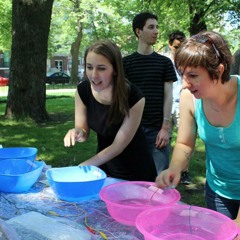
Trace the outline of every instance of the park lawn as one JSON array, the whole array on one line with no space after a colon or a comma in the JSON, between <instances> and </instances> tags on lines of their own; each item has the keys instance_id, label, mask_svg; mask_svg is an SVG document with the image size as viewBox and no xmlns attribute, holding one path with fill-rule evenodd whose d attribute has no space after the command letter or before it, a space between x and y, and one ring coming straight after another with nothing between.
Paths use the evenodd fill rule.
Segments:
<instances>
[{"instance_id":1,"label":"park lawn","mask_svg":"<svg viewBox=\"0 0 240 240\"><path fill-rule=\"evenodd\" d=\"M23 146L36 147L38 151L37 159L45 161L45 163L54 167L59 167L77 165L95 154L96 148L96 135L92 131L88 141L84 143L77 143L75 147L65 148L63 145L63 139L68 129L73 128L74 126L74 93L65 95L59 94L55 95L47 96L46 106L51 119L49 122L42 124L37 124L31 120L21 121L6 120L3 115L4 115L6 103L6 99L2 98L0 100L0 144L4 147L12 147ZM186 203L199 206L205 206L204 199L205 164L205 153L204 146L200 139L197 139L195 152L190 162L190 173L192 184L187 186L180 184L177 188L181 194L181 200ZM176 138L176 131L175 129L172 141L172 146L174 146Z\"/></svg>"}]
</instances>

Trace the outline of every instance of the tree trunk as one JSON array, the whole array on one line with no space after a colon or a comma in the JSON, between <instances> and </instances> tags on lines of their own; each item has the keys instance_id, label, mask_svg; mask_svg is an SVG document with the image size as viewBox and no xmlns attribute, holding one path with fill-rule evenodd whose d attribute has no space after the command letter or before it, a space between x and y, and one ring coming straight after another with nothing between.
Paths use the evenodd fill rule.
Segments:
<instances>
[{"instance_id":1,"label":"tree trunk","mask_svg":"<svg viewBox=\"0 0 240 240\"><path fill-rule=\"evenodd\" d=\"M198 34L199 32L203 30L207 30L207 27L205 21L203 19L205 18L200 14L202 13L196 13L192 19L191 18L190 25L190 29L189 31L191 36L194 35Z\"/></svg>"},{"instance_id":2,"label":"tree trunk","mask_svg":"<svg viewBox=\"0 0 240 240\"><path fill-rule=\"evenodd\" d=\"M53 0L12 0L12 42L10 68L10 81L5 116L9 118L24 119L29 117L37 122L41 122L48 119L48 115L46 109L46 88L45 84L48 41L52 10Z\"/></svg>"},{"instance_id":3,"label":"tree trunk","mask_svg":"<svg viewBox=\"0 0 240 240\"><path fill-rule=\"evenodd\" d=\"M204 21L205 15L205 13L203 9L199 8L196 7L194 2L189 4L190 20L190 29L189 27L190 36L198 34L199 32L203 30L207 30L207 26L205 20Z\"/></svg>"},{"instance_id":4,"label":"tree trunk","mask_svg":"<svg viewBox=\"0 0 240 240\"><path fill-rule=\"evenodd\" d=\"M72 63L71 70L71 83L76 84L78 83L78 63L79 51L81 43L82 37L82 25L79 21L78 33L77 31L77 36L74 42L72 43L71 48Z\"/></svg>"}]
</instances>

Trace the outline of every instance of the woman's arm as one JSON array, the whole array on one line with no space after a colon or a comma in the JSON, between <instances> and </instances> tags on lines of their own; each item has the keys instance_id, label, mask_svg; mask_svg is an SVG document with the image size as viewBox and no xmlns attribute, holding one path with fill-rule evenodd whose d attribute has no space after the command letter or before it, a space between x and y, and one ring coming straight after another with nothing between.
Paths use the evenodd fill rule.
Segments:
<instances>
[{"instance_id":1,"label":"woman's arm","mask_svg":"<svg viewBox=\"0 0 240 240\"><path fill-rule=\"evenodd\" d=\"M197 129L195 120L194 115L194 106L193 97L191 93L187 90L183 90L180 99L180 120L177 139L174 149L172 157L169 168L161 172L160 174L156 179L156 183L159 187L163 188L171 186L177 186L180 180L181 175L181 171L186 168L190 159L192 153L194 149L197 133Z\"/></svg>"},{"instance_id":2,"label":"woman's arm","mask_svg":"<svg viewBox=\"0 0 240 240\"><path fill-rule=\"evenodd\" d=\"M129 112L129 116L126 116L119 130L118 131L112 144L91 158L84 162L79 165L93 165L98 166L112 159L121 153L127 146L130 143L134 136L140 124L142 116L145 103L145 99L143 98L142 98L131 108Z\"/></svg>"},{"instance_id":3,"label":"woman's arm","mask_svg":"<svg viewBox=\"0 0 240 240\"><path fill-rule=\"evenodd\" d=\"M74 146L75 144L75 142L83 142L87 140L89 136L89 132L90 132L87 122L87 118L86 107L79 96L78 92L76 90L75 95L75 128L69 130L65 136L64 139L64 146L67 147Z\"/></svg>"},{"instance_id":4,"label":"woman's arm","mask_svg":"<svg viewBox=\"0 0 240 240\"><path fill-rule=\"evenodd\" d=\"M239 208L237 218L236 217L235 221L237 225L239 229L240 227L240 206Z\"/></svg>"},{"instance_id":5,"label":"woman's arm","mask_svg":"<svg viewBox=\"0 0 240 240\"><path fill-rule=\"evenodd\" d=\"M238 228L239 229L240 229L240 206L239 208L237 218L234 220ZM240 234L238 234L238 236L233 240L240 240ZM238 233L239 232L240 232L239 230Z\"/></svg>"}]
</instances>

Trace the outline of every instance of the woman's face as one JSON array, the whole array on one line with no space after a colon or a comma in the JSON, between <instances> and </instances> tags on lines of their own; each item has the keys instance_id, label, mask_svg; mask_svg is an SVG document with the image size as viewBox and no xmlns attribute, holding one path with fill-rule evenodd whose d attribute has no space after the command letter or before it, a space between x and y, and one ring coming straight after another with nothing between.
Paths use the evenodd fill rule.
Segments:
<instances>
[{"instance_id":1,"label":"woman's face","mask_svg":"<svg viewBox=\"0 0 240 240\"><path fill-rule=\"evenodd\" d=\"M114 70L112 65L107 58L100 54L97 54L93 52L89 52L87 55L86 60L86 73L89 80L94 90L98 92L105 90L109 88L112 88L113 82L113 80Z\"/></svg>"},{"instance_id":2,"label":"woman's face","mask_svg":"<svg viewBox=\"0 0 240 240\"><path fill-rule=\"evenodd\" d=\"M183 73L182 74L182 88L184 89L188 89L197 99L208 97L208 96L212 91L214 87L214 81L210 77L208 72L205 68L201 67L186 67Z\"/></svg>"}]
</instances>

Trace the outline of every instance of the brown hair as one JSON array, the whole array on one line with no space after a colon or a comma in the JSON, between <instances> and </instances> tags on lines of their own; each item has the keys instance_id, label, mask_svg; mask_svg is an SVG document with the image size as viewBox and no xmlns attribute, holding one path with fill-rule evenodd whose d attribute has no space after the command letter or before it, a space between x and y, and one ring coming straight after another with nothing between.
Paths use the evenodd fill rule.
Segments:
<instances>
[{"instance_id":1,"label":"brown hair","mask_svg":"<svg viewBox=\"0 0 240 240\"><path fill-rule=\"evenodd\" d=\"M100 40L91 45L86 51L84 56L85 68L86 71L86 59L89 52L93 52L101 55L108 59L112 65L114 70L113 82L112 103L111 103L108 115L108 125L116 124L121 122L125 116L129 114L129 107L128 103L129 89L129 82L125 79L121 53L119 49L115 43L108 40Z\"/></svg>"},{"instance_id":2,"label":"brown hair","mask_svg":"<svg viewBox=\"0 0 240 240\"><path fill-rule=\"evenodd\" d=\"M148 19L156 19L154 20L158 21L158 17L154 14L149 12L142 12L138 14L134 17L132 24L132 27L133 31L137 38L138 38L138 36L136 32L136 30L137 28L141 30L143 30L144 27Z\"/></svg>"},{"instance_id":3,"label":"brown hair","mask_svg":"<svg viewBox=\"0 0 240 240\"><path fill-rule=\"evenodd\" d=\"M213 31L203 31L198 34L188 39L182 43L180 47L177 51L175 57L175 64L177 69L180 74L187 66L192 66L196 67L201 66L207 70L211 79L218 79L219 75L218 68L219 64L223 64L224 68L224 71L222 75L221 82L223 83L229 81L230 77L230 70L233 58L226 41L220 34ZM208 39L205 41L198 41L202 38Z\"/></svg>"}]
</instances>

